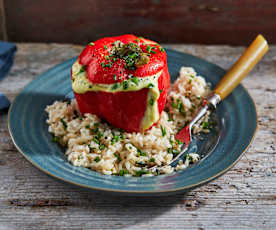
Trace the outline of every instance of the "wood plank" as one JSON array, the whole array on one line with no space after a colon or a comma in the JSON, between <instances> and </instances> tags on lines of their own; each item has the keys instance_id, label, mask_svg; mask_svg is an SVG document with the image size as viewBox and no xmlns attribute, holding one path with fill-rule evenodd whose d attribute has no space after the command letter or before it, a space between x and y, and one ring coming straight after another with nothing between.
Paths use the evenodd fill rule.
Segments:
<instances>
[{"instance_id":1,"label":"wood plank","mask_svg":"<svg viewBox=\"0 0 276 230\"><path fill-rule=\"evenodd\" d=\"M85 44L104 36L118 35L128 33L132 33L150 38L157 41L165 43L188 43L246 45L250 43L257 34L261 33L265 35L270 43L276 43L276 23L275 19L276 11L276 2L272 0L268 0L260 2L256 0L236 0L238 1L226 0L222 1L216 0L209 1L201 0L188 0L184 1L178 0L138 0L129 1L119 0L113 1L91 0L84 0L80 2L73 0L68 0L52 1L50 5L48 0L33 1L31 0L5 0L7 20L7 29L9 37L12 41L45 42L57 42L81 44Z\"/></svg>"},{"instance_id":2,"label":"wood plank","mask_svg":"<svg viewBox=\"0 0 276 230\"><path fill-rule=\"evenodd\" d=\"M7 115L0 115L0 230L29 229L122 229L235 229L259 229L270 230L275 228L276 222L276 194L275 190L276 184L276 77L275 61L276 57L276 46L272 46L269 52L262 61L246 79L244 79L243 84L256 102L259 117L258 121L259 127L255 140L245 155L234 168L218 179L211 183L185 194L167 197L140 198L130 197L115 197L99 193L93 193L80 190L49 177L35 168L21 156L15 148L8 133L7 126ZM4 93L12 100L22 88L39 74L51 67L78 54L83 47L78 46L49 44L18 44L18 51L15 59L15 63L8 77L0 82L0 91ZM169 45L168 47L195 55L204 58L217 64L226 69L230 67L244 49L243 47L188 45Z\"/></svg>"},{"instance_id":3,"label":"wood plank","mask_svg":"<svg viewBox=\"0 0 276 230\"><path fill-rule=\"evenodd\" d=\"M7 35L6 26L5 15L4 0L0 0L0 40L5 40L3 41L7 40Z\"/></svg>"}]
</instances>

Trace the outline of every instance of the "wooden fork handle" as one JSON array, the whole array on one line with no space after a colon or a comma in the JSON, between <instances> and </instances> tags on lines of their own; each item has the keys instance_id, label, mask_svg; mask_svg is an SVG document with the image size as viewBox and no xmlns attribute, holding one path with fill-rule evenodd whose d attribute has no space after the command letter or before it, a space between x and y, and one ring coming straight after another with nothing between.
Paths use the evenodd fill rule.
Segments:
<instances>
[{"instance_id":1,"label":"wooden fork handle","mask_svg":"<svg viewBox=\"0 0 276 230\"><path fill-rule=\"evenodd\" d=\"M226 74L220 81L213 91L220 96L221 101L222 100L228 96L237 86L240 82L253 68L262 58L264 55L268 50L268 46L267 42L263 36L262 35L258 35L254 41L251 44L244 52L238 60L230 69Z\"/></svg>"}]
</instances>

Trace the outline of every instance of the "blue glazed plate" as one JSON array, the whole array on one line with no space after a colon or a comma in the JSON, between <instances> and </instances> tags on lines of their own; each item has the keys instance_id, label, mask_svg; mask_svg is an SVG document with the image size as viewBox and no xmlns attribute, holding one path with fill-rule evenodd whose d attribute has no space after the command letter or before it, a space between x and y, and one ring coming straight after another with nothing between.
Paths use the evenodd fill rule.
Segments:
<instances>
[{"instance_id":1,"label":"blue glazed plate","mask_svg":"<svg viewBox=\"0 0 276 230\"><path fill-rule=\"evenodd\" d=\"M129 178L116 176L103 175L85 168L72 166L66 159L62 149L57 145L51 141L52 137L47 131L45 107L55 101L64 99L66 95L72 94L70 79L70 70L71 66L75 60L75 58L60 64L39 76L23 89L21 93L17 96L9 110L9 131L15 145L21 154L35 166L46 173L58 179L84 188L128 195L140 195L144 196L157 195L166 195L180 192L184 192L201 185L205 184L218 177L234 166L241 156L246 150L250 144L254 136L257 126L257 118L255 106L253 101L245 89L240 84L233 92L233 93L218 106L215 116L218 122L218 126L206 137L204 142L197 139L196 144L198 153L205 156L201 161L188 169L170 174L153 177L140 178L134 177ZM226 72L216 65L190 55L170 50L167 50L169 70L172 82L177 78L179 70L181 66L191 66L210 83L214 86Z\"/></svg>"}]
</instances>

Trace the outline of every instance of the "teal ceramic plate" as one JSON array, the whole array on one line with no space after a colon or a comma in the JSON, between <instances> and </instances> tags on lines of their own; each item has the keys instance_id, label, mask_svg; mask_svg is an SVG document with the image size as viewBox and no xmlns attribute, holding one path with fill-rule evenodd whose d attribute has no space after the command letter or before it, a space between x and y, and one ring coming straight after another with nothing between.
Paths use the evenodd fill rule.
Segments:
<instances>
[{"instance_id":1,"label":"teal ceramic plate","mask_svg":"<svg viewBox=\"0 0 276 230\"><path fill-rule=\"evenodd\" d=\"M232 167L238 161L242 154L248 147L254 136L257 126L257 118L255 106L253 101L245 89L240 85L236 88L230 96L219 105L216 113L216 117L218 121L218 129L212 131L205 141L197 141L196 145L198 153L202 155L206 155L203 160L188 169L167 175L162 175L154 177L140 178L135 177L130 178L102 175L96 172L80 167L75 167L68 163L61 148L51 141L52 137L47 131L45 107L57 100L63 99L68 95L72 94L70 79L70 68L75 59L72 59L60 64L39 76L23 89L21 93L15 99L9 111L9 130L14 143L23 156L35 166L51 176L61 180L87 189L98 190L127 195L166 195L179 192L183 192L204 184L220 176ZM181 66L191 66L210 83L214 86L226 72L218 66L193 56L175 51L167 50L169 71L173 82L177 78L179 70Z\"/></svg>"}]
</instances>

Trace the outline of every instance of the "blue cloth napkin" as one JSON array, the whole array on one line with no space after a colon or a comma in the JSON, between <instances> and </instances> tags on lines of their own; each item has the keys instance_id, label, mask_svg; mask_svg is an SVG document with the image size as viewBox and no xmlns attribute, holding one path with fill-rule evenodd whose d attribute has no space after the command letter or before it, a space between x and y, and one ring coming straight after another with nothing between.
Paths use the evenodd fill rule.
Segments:
<instances>
[{"instance_id":1,"label":"blue cloth napkin","mask_svg":"<svg viewBox=\"0 0 276 230\"><path fill-rule=\"evenodd\" d=\"M6 76L10 69L13 63L14 55L17 49L15 45L11 43L5 42L0 42L0 80ZM10 104L10 103L6 96L4 95L0 92L0 112L7 110Z\"/></svg>"}]
</instances>

